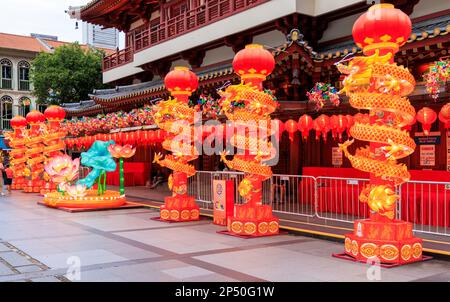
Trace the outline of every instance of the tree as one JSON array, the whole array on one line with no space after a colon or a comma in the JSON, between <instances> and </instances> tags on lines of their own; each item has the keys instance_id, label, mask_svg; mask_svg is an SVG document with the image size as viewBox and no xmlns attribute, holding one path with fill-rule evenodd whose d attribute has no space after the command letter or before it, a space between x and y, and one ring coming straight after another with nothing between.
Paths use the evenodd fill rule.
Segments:
<instances>
[{"instance_id":1,"label":"tree","mask_svg":"<svg viewBox=\"0 0 450 302\"><path fill-rule=\"evenodd\" d=\"M102 62L103 52L95 49L82 49L78 43L74 43L59 47L52 53L41 52L32 62L31 75L31 79L34 87L33 94L38 98L38 102L58 104L68 102L76 102L89 99L89 95L94 89L103 88L102 79Z\"/></svg>"}]
</instances>

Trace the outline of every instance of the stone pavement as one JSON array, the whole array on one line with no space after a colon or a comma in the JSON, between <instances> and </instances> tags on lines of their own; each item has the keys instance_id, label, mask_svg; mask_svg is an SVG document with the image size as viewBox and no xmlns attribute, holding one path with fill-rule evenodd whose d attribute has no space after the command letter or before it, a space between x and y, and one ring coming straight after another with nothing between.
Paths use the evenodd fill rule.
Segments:
<instances>
[{"instance_id":1,"label":"stone pavement","mask_svg":"<svg viewBox=\"0 0 450 302\"><path fill-rule=\"evenodd\" d=\"M211 224L211 220L185 223L167 223L150 220L151 217L157 217L159 213L147 208L77 213L70 213L44 207L36 204L40 197L13 191L12 196L0 197L0 281L62 282L71 280L76 281L287 281L368 281L367 272L375 270L366 264L348 262L331 257L331 253L343 251L343 244L295 235L284 235L264 238L244 239L215 233L224 228ZM450 281L450 262L442 260L433 260L390 269L381 269L374 275L381 281Z\"/></svg>"}]
</instances>

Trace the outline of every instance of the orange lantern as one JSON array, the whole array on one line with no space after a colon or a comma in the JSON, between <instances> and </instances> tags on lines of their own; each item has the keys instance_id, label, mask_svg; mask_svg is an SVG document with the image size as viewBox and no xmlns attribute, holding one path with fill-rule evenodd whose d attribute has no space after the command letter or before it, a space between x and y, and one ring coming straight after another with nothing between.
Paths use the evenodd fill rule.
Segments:
<instances>
[{"instance_id":1,"label":"orange lantern","mask_svg":"<svg viewBox=\"0 0 450 302\"><path fill-rule=\"evenodd\" d=\"M289 120L285 122L285 128L286 130L289 134L289 138L292 143L294 139L294 134L298 129L298 127L297 122L291 119L289 119Z\"/></svg>"},{"instance_id":2,"label":"orange lantern","mask_svg":"<svg viewBox=\"0 0 450 302\"><path fill-rule=\"evenodd\" d=\"M268 51L264 49L262 45L254 44L245 45L245 49L240 50L235 56L232 64L235 71L245 83L250 83L259 87L262 88L261 84L266 78L273 70L275 66L275 61L273 55Z\"/></svg>"},{"instance_id":3,"label":"orange lantern","mask_svg":"<svg viewBox=\"0 0 450 302\"><path fill-rule=\"evenodd\" d=\"M423 107L422 109L417 112L416 118L422 125L423 131L425 135L429 135L430 129L431 129L431 125L436 121L437 117L437 115L435 111L427 107Z\"/></svg>"},{"instance_id":4,"label":"orange lantern","mask_svg":"<svg viewBox=\"0 0 450 302\"><path fill-rule=\"evenodd\" d=\"M313 127L313 121L312 117L306 114L303 114L299 119L298 124L298 128L301 133L302 133L302 137L306 140L308 138L309 132Z\"/></svg>"},{"instance_id":5,"label":"orange lantern","mask_svg":"<svg viewBox=\"0 0 450 302\"><path fill-rule=\"evenodd\" d=\"M195 91L198 86L198 79L196 75L186 67L177 66L165 76L164 81L166 87L173 97L179 100L188 103L188 97Z\"/></svg>"},{"instance_id":6,"label":"orange lantern","mask_svg":"<svg viewBox=\"0 0 450 302\"><path fill-rule=\"evenodd\" d=\"M330 119L327 115L321 114L316 120L316 129L319 129L322 135L322 137L325 143L327 140L327 133L329 132L330 128ZM317 137L317 134L316 135Z\"/></svg>"},{"instance_id":7,"label":"orange lantern","mask_svg":"<svg viewBox=\"0 0 450 302\"><path fill-rule=\"evenodd\" d=\"M439 120L444 123L445 128L448 129L450 128L450 103L448 103L442 107L439 113Z\"/></svg>"},{"instance_id":8,"label":"orange lantern","mask_svg":"<svg viewBox=\"0 0 450 302\"><path fill-rule=\"evenodd\" d=\"M409 17L400 10L395 8L392 4L388 4L387 3L374 5L368 9L369 10L358 18L353 27L352 34L355 42L358 47L362 48L365 55L371 55L375 53L375 50L379 50L381 55L388 53L396 53L407 41L411 33L411 21Z\"/></svg>"}]
</instances>

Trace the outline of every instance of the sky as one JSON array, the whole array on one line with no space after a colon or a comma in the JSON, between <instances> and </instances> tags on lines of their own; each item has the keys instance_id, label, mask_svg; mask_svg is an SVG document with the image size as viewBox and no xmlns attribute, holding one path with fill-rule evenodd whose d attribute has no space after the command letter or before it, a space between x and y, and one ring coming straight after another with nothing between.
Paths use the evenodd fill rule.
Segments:
<instances>
[{"instance_id":1,"label":"sky","mask_svg":"<svg viewBox=\"0 0 450 302\"><path fill-rule=\"evenodd\" d=\"M91 1L89 0L1 0L0 11L0 32L22 35L30 35L30 33L36 33L57 36L60 41L72 42L77 41L82 42L81 22L79 22L79 29L75 30L75 19L71 19L65 12L70 6L81 6Z\"/></svg>"}]
</instances>

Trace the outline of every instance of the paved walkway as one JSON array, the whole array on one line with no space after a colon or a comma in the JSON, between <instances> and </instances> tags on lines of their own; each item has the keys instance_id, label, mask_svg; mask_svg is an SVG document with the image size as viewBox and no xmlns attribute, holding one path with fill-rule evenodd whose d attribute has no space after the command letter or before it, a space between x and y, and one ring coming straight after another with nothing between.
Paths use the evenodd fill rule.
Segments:
<instances>
[{"instance_id":1,"label":"paved walkway","mask_svg":"<svg viewBox=\"0 0 450 302\"><path fill-rule=\"evenodd\" d=\"M0 198L0 281L47 281L64 282L74 278L83 281L300 281L368 281L367 274L382 281L450 281L450 261L436 260L389 269L371 268L365 264L349 262L330 257L332 253L342 251L342 244L308 237L289 235L250 239L242 239L215 233L223 228L214 225L208 220L180 224L159 222L149 219L159 214L147 208L77 213L69 213L36 205L40 197L17 192L10 196Z\"/></svg>"}]
</instances>

